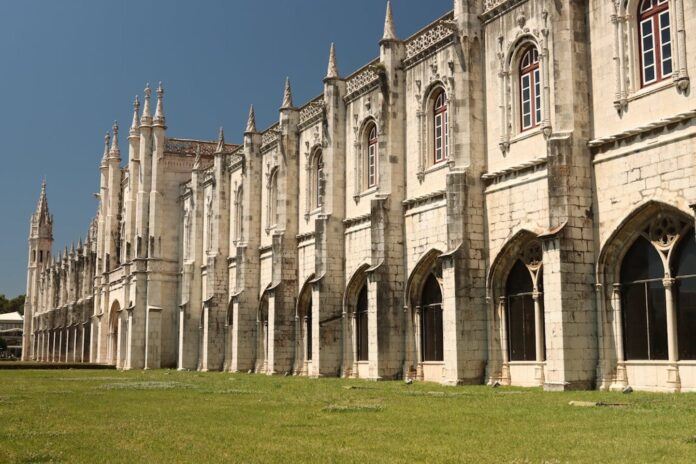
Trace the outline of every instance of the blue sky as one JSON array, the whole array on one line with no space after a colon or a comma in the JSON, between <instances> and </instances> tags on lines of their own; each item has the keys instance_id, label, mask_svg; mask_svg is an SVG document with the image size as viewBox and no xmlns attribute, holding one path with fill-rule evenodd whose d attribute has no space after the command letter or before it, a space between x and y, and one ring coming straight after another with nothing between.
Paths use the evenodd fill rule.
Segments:
<instances>
[{"instance_id":1,"label":"blue sky","mask_svg":"<svg viewBox=\"0 0 696 464\"><path fill-rule=\"evenodd\" d=\"M321 93L330 42L336 42L339 71L345 76L377 56L383 27L386 0L209 0L181 1L127 0L113 1L91 0L0 1L0 247L0 292L12 296L25 292L29 218L36 205L42 176L47 178L49 207L54 216L54 253L85 234L97 205L92 193L98 191L98 167L103 149L103 136L116 119L123 125L121 146L131 118L132 99L149 83L164 82L168 135L173 137L215 139L219 127L224 125L227 141L240 142L249 104L255 104L258 127L264 128L277 120L285 76L291 79L296 105ZM392 0L397 34L404 38L451 9L453 0Z\"/></svg>"}]
</instances>

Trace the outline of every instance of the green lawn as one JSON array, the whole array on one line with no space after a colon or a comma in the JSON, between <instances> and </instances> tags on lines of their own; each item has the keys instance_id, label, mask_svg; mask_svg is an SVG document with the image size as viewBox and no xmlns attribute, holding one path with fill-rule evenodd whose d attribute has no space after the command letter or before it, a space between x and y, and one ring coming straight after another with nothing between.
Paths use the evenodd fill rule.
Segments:
<instances>
[{"instance_id":1,"label":"green lawn","mask_svg":"<svg viewBox=\"0 0 696 464\"><path fill-rule=\"evenodd\" d=\"M359 462L363 464L385 462L563 463L568 462L696 462L696 394L632 394L628 395L594 392L544 393L539 390L477 387L446 387L422 383L346 381L337 379L313 379L166 371L154 371L0 370L0 463L23 462L245 462ZM623 404L618 406L578 407L568 405L573 400Z\"/></svg>"}]
</instances>

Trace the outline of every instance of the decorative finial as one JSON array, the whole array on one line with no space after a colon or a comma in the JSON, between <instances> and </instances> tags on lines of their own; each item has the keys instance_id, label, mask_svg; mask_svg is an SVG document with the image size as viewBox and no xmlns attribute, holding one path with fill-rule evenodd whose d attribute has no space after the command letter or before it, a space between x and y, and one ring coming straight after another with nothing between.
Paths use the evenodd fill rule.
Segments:
<instances>
[{"instance_id":1,"label":"decorative finial","mask_svg":"<svg viewBox=\"0 0 696 464\"><path fill-rule=\"evenodd\" d=\"M252 106L251 104L249 113L248 120L245 132L248 133L256 133L257 131L256 127L255 114L253 104Z\"/></svg>"},{"instance_id":2,"label":"decorative finial","mask_svg":"<svg viewBox=\"0 0 696 464\"><path fill-rule=\"evenodd\" d=\"M225 144L224 135L224 131L223 127L220 127L219 131L218 140L218 144L216 149L216 153L223 153L224 151Z\"/></svg>"},{"instance_id":3,"label":"decorative finial","mask_svg":"<svg viewBox=\"0 0 696 464\"><path fill-rule=\"evenodd\" d=\"M397 38L393 20L392 10L391 5L391 1L387 0L386 17L385 16L384 34L382 40L385 41L398 40Z\"/></svg>"},{"instance_id":4,"label":"decorative finial","mask_svg":"<svg viewBox=\"0 0 696 464\"><path fill-rule=\"evenodd\" d=\"M294 107L293 103L291 87L289 77L286 77L283 100L282 104L281 109L288 109Z\"/></svg>"},{"instance_id":5,"label":"decorative finial","mask_svg":"<svg viewBox=\"0 0 696 464\"><path fill-rule=\"evenodd\" d=\"M109 151L110 147L109 148L110 142L110 134L108 131L105 135L104 140L104 151L102 161L103 162L107 159L109 155Z\"/></svg>"},{"instance_id":6,"label":"decorative finial","mask_svg":"<svg viewBox=\"0 0 696 464\"><path fill-rule=\"evenodd\" d=\"M136 94L133 105L133 117L131 126L130 131L130 136L138 136L137 132L139 127L139 120L138 116L140 105L139 99Z\"/></svg>"},{"instance_id":7,"label":"decorative finial","mask_svg":"<svg viewBox=\"0 0 696 464\"><path fill-rule=\"evenodd\" d=\"M120 150L118 142L118 132L119 128L118 124L115 120L112 127L113 134L111 147L110 152L110 156L116 158L120 157Z\"/></svg>"},{"instance_id":8,"label":"decorative finial","mask_svg":"<svg viewBox=\"0 0 696 464\"><path fill-rule=\"evenodd\" d=\"M142 114L141 119L141 125L150 125L152 121L150 106L151 89L148 82L144 90L144 105Z\"/></svg>"},{"instance_id":9,"label":"decorative finial","mask_svg":"<svg viewBox=\"0 0 696 464\"><path fill-rule=\"evenodd\" d=\"M156 111L154 119L154 125L164 125L165 121L163 106L163 101L164 89L160 80L157 90L157 104Z\"/></svg>"},{"instance_id":10,"label":"decorative finial","mask_svg":"<svg viewBox=\"0 0 696 464\"><path fill-rule=\"evenodd\" d=\"M339 78L339 74L336 59L335 44L331 42L330 51L329 62L327 72L326 79L335 79Z\"/></svg>"},{"instance_id":11,"label":"decorative finial","mask_svg":"<svg viewBox=\"0 0 696 464\"><path fill-rule=\"evenodd\" d=\"M200 169L201 165L201 155L200 144L197 144L195 154L195 158L193 166L193 171L197 171Z\"/></svg>"}]
</instances>

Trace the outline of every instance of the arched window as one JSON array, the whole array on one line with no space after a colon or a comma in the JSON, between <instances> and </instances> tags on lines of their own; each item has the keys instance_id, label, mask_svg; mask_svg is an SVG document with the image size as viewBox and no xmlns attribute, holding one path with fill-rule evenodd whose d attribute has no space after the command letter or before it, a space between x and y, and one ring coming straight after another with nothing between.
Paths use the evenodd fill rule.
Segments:
<instances>
[{"instance_id":1,"label":"arched window","mask_svg":"<svg viewBox=\"0 0 696 464\"><path fill-rule=\"evenodd\" d=\"M313 172L311 189L313 198L312 202L314 208L320 208L323 204L323 198L322 183L324 176L324 170L323 153L321 149L317 149L313 157L313 162L312 166Z\"/></svg>"},{"instance_id":2,"label":"arched window","mask_svg":"<svg viewBox=\"0 0 696 464\"><path fill-rule=\"evenodd\" d=\"M434 98L433 114L434 132L434 165L447 159L448 155L448 111L445 90L438 90Z\"/></svg>"},{"instance_id":3,"label":"arched window","mask_svg":"<svg viewBox=\"0 0 696 464\"><path fill-rule=\"evenodd\" d=\"M235 209L235 239L237 243L243 241L244 230L243 217L243 187L244 186L240 185L237 190L236 194Z\"/></svg>"},{"instance_id":4,"label":"arched window","mask_svg":"<svg viewBox=\"0 0 696 464\"><path fill-rule=\"evenodd\" d=\"M538 51L535 47L529 47L522 55L519 68L520 81L520 107L521 129L523 131L536 127L541 123L541 78Z\"/></svg>"},{"instance_id":5,"label":"arched window","mask_svg":"<svg viewBox=\"0 0 696 464\"><path fill-rule=\"evenodd\" d=\"M356 328L355 326L357 343L356 350L356 359L359 361L368 361L368 303L367 284L364 284L359 293L356 306L356 320L355 318Z\"/></svg>"},{"instance_id":6,"label":"arched window","mask_svg":"<svg viewBox=\"0 0 696 464\"><path fill-rule=\"evenodd\" d=\"M267 219L269 229L277 225L278 219L278 211L277 207L278 199L278 169L276 168L271 172L269 180L269 186L268 205L267 212L268 210Z\"/></svg>"},{"instance_id":7,"label":"arched window","mask_svg":"<svg viewBox=\"0 0 696 464\"><path fill-rule=\"evenodd\" d=\"M367 138L366 164L366 185L368 189L376 186L378 181L378 137L377 128L375 123L370 123L366 131Z\"/></svg>"},{"instance_id":8,"label":"arched window","mask_svg":"<svg viewBox=\"0 0 696 464\"><path fill-rule=\"evenodd\" d=\"M693 229L684 236L678 247L674 266L677 283L677 315L679 359L684 360L696 360L696 242Z\"/></svg>"},{"instance_id":9,"label":"arched window","mask_svg":"<svg viewBox=\"0 0 696 464\"><path fill-rule=\"evenodd\" d=\"M443 325L442 302L442 294L439 282L435 275L431 273L426 280L421 293L421 342L422 360L426 362L431 361L443 361Z\"/></svg>"},{"instance_id":10,"label":"arched window","mask_svg":"<svg viewBox=\"0 0 696 464\"><path fill-rule=\"evenodd\" d=\"M641 236L633 244L623 259L621 267L621 285L625 359L630 360L668 360L666 309L665 291L663 282L664 274L664 268L662 260L654 246L645 238Z\"/></svg>"},{"instance_id":11,"label":"arched window","mask_svg":"<svg viewBox=\"0 0 696 464\"><path fill-rule=\"evenodd\" d=\"M672 60L671 27L668 0L641 0L639 7L638 15L640 44L641 81L644 86L660 81L671 75L673 64Z\"/></svg>"},{"instance_id":12,"label":"arched window","mask_svg":"<svg viewBox=\"0 0 696 464\"><path fill-rule=\"evenodd\" d=\"M534 288L532 276L529 269L519 258L509 273L506 284L508 335L508 348L510 361L533 361L537 359L535 342L536 338L536 332L534 298Z\"/></svg>"}]
</instances>

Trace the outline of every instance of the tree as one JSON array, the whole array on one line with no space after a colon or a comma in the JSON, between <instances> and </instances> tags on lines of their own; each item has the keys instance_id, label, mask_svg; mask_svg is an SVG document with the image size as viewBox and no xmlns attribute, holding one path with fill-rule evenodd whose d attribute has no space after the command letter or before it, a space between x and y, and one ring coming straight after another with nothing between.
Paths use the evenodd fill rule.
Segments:
<instances>
[{"instance_id":1,"label":"tree","mask_svg":"<svg viewBox=\"0 0 696 464\"><path fill-rule=\"evenodd\" d=\"M25 295L20 295L12 299L8 299L4 294L0 294L0 314L10 313L16 311L23 315L24 311Z\"/></svg>"}]
</instances>

